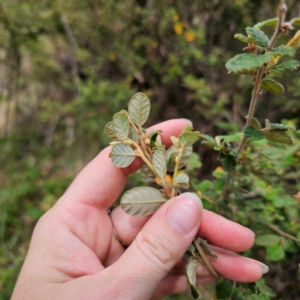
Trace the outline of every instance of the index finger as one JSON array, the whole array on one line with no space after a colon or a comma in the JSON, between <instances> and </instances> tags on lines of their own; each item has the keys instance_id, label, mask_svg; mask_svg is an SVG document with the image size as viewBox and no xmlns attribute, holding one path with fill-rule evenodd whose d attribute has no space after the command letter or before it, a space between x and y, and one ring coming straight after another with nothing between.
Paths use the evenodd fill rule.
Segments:
<instances>
[{"instance_id":1,"label":"index finger","mask_svg":"<svg viewBox=\"0 0 300 300\"><path fill-rule=\"evenodd\" d=\"M95 206L106 209L114 203L124 188L126 181L128 175L138 170L144 163L138 158L129 166L125 168L119 168L114 165L109 157L111 147L107 147L102 151L79 173L62 198L62 201L65 201L74 205L74 202L84 204ZM175 119L160 123L147 129L147 132L149 132L160 129L162 130L161 137L163 142L167 147L171 145L170 136L178 136L186 126L191 125L188 120L182 119Z\"/></svg>"}]
</instances>

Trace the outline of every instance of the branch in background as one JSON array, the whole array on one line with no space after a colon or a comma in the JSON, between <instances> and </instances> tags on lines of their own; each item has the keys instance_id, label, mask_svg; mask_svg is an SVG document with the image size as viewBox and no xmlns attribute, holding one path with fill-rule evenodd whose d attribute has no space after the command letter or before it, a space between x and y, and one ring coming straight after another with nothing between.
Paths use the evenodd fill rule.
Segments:
<instances>
[{"instance_id":1,"label":"branch in background","mask_svg":"<svg viewBox=\"0 0 300 300\"><path fill-rule=\"evenodd\" d=\"M75 56L76 58L76 53L79 47L69 23L67 15L63 13L61 8L60 1L57 1L58 5L58 12L60 16L64 29L69 41L69 43L71 47L71 73L75 87L75 90L78 97L80 94L80 85L79 70L77 62Z\"/></svg>"}]
</instances>

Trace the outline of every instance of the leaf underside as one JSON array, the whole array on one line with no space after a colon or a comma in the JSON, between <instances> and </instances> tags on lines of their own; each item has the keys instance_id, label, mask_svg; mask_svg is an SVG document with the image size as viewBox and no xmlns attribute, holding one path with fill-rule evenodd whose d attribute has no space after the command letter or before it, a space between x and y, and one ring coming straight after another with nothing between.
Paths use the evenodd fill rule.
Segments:
<instances>
[{"instance_id":1,"label":"leaf underside","mask_svg":"<svg viewBox=\"0 0 300 300\"><path fill-rule=\"evenodd\" d=\"M151 108L150 101L146 95L142 93L136 93L131 99L128 107L129 115L132 120L136 125L141 126L147 121L150 111Z\"/></svg>"},{"instance_id":2,"label":"leaf underside","mask_svg":"<svg viewBox=\"0 0 300 300\"><path fill-rule=\"evenodd\" d=\"M151 187L136 187L126 192L123 196L121 200L121 205L123 210L127 213L133 216L142 216L152 214L165 202L168 200L164 197L162 193L156 189Z\"/></svg>"},{"instance_id":3,"label":"leaf underside","mask_svg":"<svg viewBox=\"0 0 300 300\"><path fill-rule=\"evenodd\" d=\"M121 139L125 139L128 137L130 129L127 114L125 111L119 111L121 112L117 113L113 116L113 128L117 136L121 138Z\"/></svg>"},{"instance_id":4,"label":"leaf underside","mask_svg":"<svg viewBox=\"0 0 300 300\"><path fill-rule=\"evenodd\" d=\"M123 143L119 143L121 144L117 144L112 147L112 151L110 155L110 156L112 160L113 164L120 168L122 168L126 167L132 163L135 158L135 153L133 149L128 145Z\"/></svg>"},{"instance_id":5,"label":"leaf underside","mask_svg":"<svg viewBox=\"0 0 300 300\"><path fill-rule=\"evenodd\" d=\"M187 189L189 188L189 176L187 174L183 173L182 173L175 177L174 183L180 187Z\"/></svg>"},{"instance_id":6,"label":"leaf underside","mask_svg":"<svg viewBox=\"0 0 300 300\"><path fill-rule=\"evenodd\" d=\"M199 293L196 287L196 268L199 263L196 259L191 259L188 263L186 272L186 276L191 289L192 296L196 299L199 297Z\"/></svg>"},{"instance_id":7,"label":"leaf underside","mask_svg":"<svg viewBox=\"0 0 300 300\"><path fill-rule=\"evenodd\" d=\"M160 178L164 178L164 177L166 174L167 170L165 158L165 150L162 148L160 148L154 152L152 160L153 166L156 173Z\"/></svg>"},{"instance_id":8,"label":"leaf underside","mask_svg":"<svg viewBox=\"0 0 300 300\"><path fill-rule=\"evenodd\" d=\"M264 78L261 85L261 89L262 89L270 93L275 95L279 95L283 93L284 92L284 88L281 84L274 80L270 78Z\"/></svg>"},{"instance_id":9,"label":"leaf underside","mask_svg":"<svg viewBox=\"0 0 300 300\"><path fill-rule=\"evenodd\" d=\"M116 135L115 131L113 127L113 122L108 122L105 127L105 132L109 137L110 139L114 141L118 140L117 136Z\"/></svg>"}]
</instances>

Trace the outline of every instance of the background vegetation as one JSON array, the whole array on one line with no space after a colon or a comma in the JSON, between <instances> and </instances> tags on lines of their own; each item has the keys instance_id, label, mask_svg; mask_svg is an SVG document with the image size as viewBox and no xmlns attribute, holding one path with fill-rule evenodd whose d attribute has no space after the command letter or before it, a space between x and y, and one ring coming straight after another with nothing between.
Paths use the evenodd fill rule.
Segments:
<instances>
[{"instance_id":1,"label":"background vegetation","mask_svg":"<svg viewBox=\"0 0 300 300\"><path fill-rule=\"evenodd\" d=\"M0 299L9 299L28 246L33 228L39 217L55 203L81 168L103 148L109 143L102 129L114 113L127 106L128 101L135 92L142 91L148 95L152 103L152 111L148 125L172 118L188 118L193 121L195 129L212 136L232 133L243 130L253 82L248 77L229 75L225 67L225 62L245 46L233 37L236 32L244 33L244 27L275 16L278 0L255 1L245 0L166 0L127 0L117 1L89 0L85 1L71 0L0 0L0 282ZM205 200L206 206L253 229L257 234L274 233L273 229L253 224L253 220L262 215L287 233L297 236L300 229L297 204L290 195L296 194L300 187L300 153L299 132L294 134L294 146L268 149L264 144L256 145L268 151L263 160L254 151L250 167L273 170L258 177L246 172L244 185L251 191L244 197L235 192L234 201L241 197L243 201L231 203L229 210ZM279 234L283 255L274 258L268 249L258 244L248 255L266 262L270 267L270 272L264 277L266 284L276 291L276 299L300 299L298 264L300 260L300 253L295 243L285 246L287 238ZM300 70L284 74L280 80L286 88L285 94L278 96L264 94L259 101L256 117L262 121L266 118L277 124L280 120L299 128L300 123ZM192 171L198 180L194 182L195 189L204 180L217 179L218 184L213 186L213 190L221 191L225 184L216 152L198 142L194 149L199 155L202 167ZM288 19L300 15L299 0L288 0L287 4L289 8ZM139 184L140 178L136 175L129 180L129 185ZM283 43L293 35L287 34L279 38ZM263 189L265 193L248 194L258 188ZM211 190L206 199L215 199ZM171 299L186 299L183 295Z\"/></svg>"}]
</instances>

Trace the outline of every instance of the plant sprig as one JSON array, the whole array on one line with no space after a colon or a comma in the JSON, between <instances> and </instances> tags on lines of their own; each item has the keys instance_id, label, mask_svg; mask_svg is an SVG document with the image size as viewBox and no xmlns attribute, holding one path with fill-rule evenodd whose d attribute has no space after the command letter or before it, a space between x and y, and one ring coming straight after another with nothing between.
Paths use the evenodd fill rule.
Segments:
<instances>
[{"instance_id":1,"label":"plant sprig","mask_svg":"<svg viewBox=\"0 0 300 300\"><path fill-rule=\"evenodd\" d=\"M128 111L123 110L117 113L113 116L113 120L106 125L105 131L112 141L111 143L112 149L110 155L112 161L117 167L122 168L129 166L137 156L144 160L145 166L141 169L149 176L155 176L157 184L162 188L158 189L151 187L136 187L126 192L121 199L121 206L125 212L133 216L142 216L152 214L159 209L160 206L168 200L180 194L182 189L189 189L189 176L185 173L181 171L186 165L193 151L192 146L200 137L200 132L194 131L191 126L187 126L178 137L171 136L172 146L166 150L163 144L160 136L161 130L157 130L149 133L142 127L147 120L150 112L151 106L148 97L142 93L136 93L129 102ZM208 244L197 236L183 258L188 262L186 275L192 291L193 296L197 298L199 294L196 287L196 271L195 269L198 264L204 264L212 274L218 277L218 275L211 265L206 255L217 257L210 249ZM172 173L172 179L170 183L166 179L167 172Z\"/></svg>"}]
</instances>

